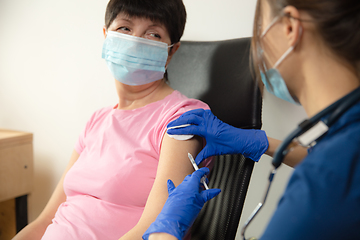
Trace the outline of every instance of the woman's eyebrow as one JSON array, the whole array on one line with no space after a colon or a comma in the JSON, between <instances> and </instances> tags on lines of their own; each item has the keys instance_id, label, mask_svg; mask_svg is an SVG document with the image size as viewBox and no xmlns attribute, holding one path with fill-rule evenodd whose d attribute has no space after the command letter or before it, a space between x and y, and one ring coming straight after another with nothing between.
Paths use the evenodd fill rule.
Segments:
<instances>
[{"instance_id":1,"label":"woman's eyebrow","mask_svg":"<svg viewBox=\"0 0 360 240\"><path fill-rule=\"evenodd\" d=\"M120 18L120 15L117 19L117 21L124 21L129 23L133 23L132 19L128 16L121 16Z\"/></svg>"},{"instance_id":2,"label":"woman's eyebrow","mask_svg":"<svg viewBox=\"0 0 360 240\"><path fill-rule=\"evenodd\" d=\"M166 28L161 24L155 23L152 24L147 27L156 27L162 29Z\"/></svg>"},{"instance_id":3,"label":"woman's eyebrow","mask_svg":"<svg viewBox=\"0 0 360 240\"><path fill-rule=\"evenodd\" d=\"M128 17L123 17L119 20L127 21L128 22L132 22L130 18Z\"/></svg>"}]
</instances>

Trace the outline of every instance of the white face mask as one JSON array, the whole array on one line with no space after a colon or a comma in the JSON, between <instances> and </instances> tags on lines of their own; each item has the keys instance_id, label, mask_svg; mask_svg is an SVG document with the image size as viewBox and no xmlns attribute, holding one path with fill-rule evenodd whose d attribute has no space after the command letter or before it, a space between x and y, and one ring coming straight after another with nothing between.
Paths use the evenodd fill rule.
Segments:
<instances>
[{"instance_id":1,"label":"white face mask","mask_svg":"<svg viewBox=\"0 0 360 240\"><path fill-rule=\"evenodd\" d=\"M165 72L165 67L168 57L168 50L169 46L165 43L116 32L112 31L109 31L104 43L102 53L102 58L106 60L107 66L115 78L119 81L125 84L134 86L138 85L142 85L162 79Z\"/></svg>"},{"instance_id":2,"label":"white face mask","mask_svg":"<svg viewBox=\"0 0 360 240\"><path fill-rule=\"evenodd\" d=\"M261 75L261 79L264 84L266 89L271 93L277 97L294 104L299 105L299 102L294 100L294 99L289 92L284 80L281 75L277 69L277 68L284 59L294 50L295 46L291 46L280 58L275 64L272 68L268 69L264 65L265 70L265 74L261 71L260 70ZM279 17L275 17L274 19L269 25L263 32L260 37L263 38L270 29L279 19ZM300 27L300 36L302 31Z\"/></svg>"}]
</instances>

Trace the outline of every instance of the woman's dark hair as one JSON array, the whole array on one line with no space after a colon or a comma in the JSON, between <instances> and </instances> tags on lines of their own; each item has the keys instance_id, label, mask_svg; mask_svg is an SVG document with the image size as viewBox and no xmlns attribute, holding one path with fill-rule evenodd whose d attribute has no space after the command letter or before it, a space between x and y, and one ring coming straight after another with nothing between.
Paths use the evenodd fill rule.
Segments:
<instances>
[{"instance_id":1,"label":"woman's dark hair","mask_svg":"<svg viewBox=\"0 0 360 240\"><path fill-rule=\"evenodd\" d=\"M124 13L130 17L135 17L146 18L164 25L170 35L171 43L175 43L179 42L183 34L185 26L186 20L186 12L185 7L182 0L110 0L107 6L105 16L105 25L107 29L118 15L120 13Z\"/></svg>"},{"instance_id":2,"label":"woman's dark hair","mask_svg":"<svg viewBox=\"0 0 360 240\"><path fill-rule=\"evenodd\" d=\"M255 70L258 74L258 65L261 61L257 51L259 42L260 30L259 23L262 15L261 10L261 1L268 1L272 11L272 16L278 16L282 14L282 10L287 6L292 6L300 10L306 11L312 18L317 30L327 46L336 54L351 63L356 67L359 67L360 55L360 0L258 0L256 8L252 45L252 63L255 67Z\"/></svg>"}]
</instances>

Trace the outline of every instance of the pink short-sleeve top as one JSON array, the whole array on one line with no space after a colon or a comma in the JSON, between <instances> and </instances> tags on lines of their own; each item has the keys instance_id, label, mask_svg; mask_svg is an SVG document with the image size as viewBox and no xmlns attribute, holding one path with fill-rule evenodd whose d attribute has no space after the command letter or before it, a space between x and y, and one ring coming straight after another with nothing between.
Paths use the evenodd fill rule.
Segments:
<instances>
[{"instance_id":1,"label":"pink short-sleeve top","mask_svg":"<svg viewBox=\"0 0 360 240\"><path fill-rule=\"evenodd\" d=\"M52 222L48 227L42 239L47 240L75 240L84 239L89 240L96 239L103 240L118 239L136 225L142 214L149 194L155 179L160 153L162 139L166 131L166 127L169 122L177 118L184 112L197 108L210 109L206 104L198 100L187 98L176 90L164 99L133 110L120 110L115 107L109 107L98 110L91 116L74 149L81 155L66 176L64 182L64 190L67 198L65 202L60 205Z\"/></svg>"}]
</instances>

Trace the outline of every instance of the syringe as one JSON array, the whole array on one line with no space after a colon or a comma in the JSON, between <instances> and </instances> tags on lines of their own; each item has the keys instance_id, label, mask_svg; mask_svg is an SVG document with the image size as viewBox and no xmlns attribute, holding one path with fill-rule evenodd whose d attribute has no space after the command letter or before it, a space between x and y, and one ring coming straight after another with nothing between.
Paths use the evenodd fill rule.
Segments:
<instances>
[{"instance_id":1,"label":"syringe","mask_svg":"<svg viewBox=\"0 0 360 240\"><path fill-rule=\"evenodd\" d=\"M195 171L199 169L193 157L190 153L188 153L188 157L190 160L195 170ZM206 176L203 176L201 180L201 182L204 186L207 191L209 188L206 182Z\"/></svg>"}]
</instances>

